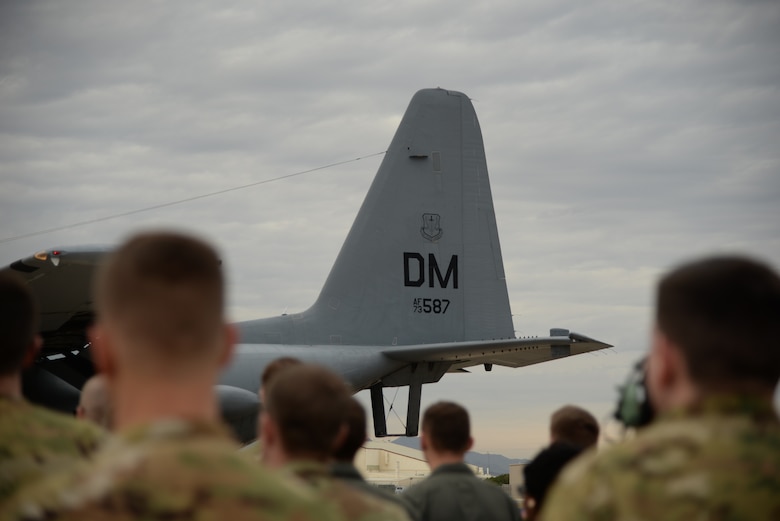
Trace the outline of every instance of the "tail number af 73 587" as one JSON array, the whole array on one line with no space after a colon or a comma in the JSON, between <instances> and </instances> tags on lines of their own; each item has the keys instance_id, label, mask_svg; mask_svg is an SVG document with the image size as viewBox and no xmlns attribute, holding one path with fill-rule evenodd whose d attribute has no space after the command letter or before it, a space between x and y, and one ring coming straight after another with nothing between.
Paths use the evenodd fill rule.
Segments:
<instances>
[{"instance_id":1,"label":"tail number af 73 587","mask_svg":"<svg viewBox=\"0 0 780 521\"><path fill-rule=\"evenodd\" d=\"M451 284L453 289L458 289L458 255L452 255L443 275L438 261L433 253L428 253L427 264L422 254L415 252L404 252L404 286L409 287L422 287L428 280L428 287L433 288L437 285L442 288L448 288ZM450 304L450 299L415 297L412 303L412 309L413 313L436 314L445 314Z\"/></svg>"},{"instance_id":2,"label":"tail number af 73 587","mask_svg":"<svg viewBox=\"0 0 780 521\"><path fill-rule=\"evenodd\" d=\"M442 314L446 313L450 303L449 299L419 298L414 298L413 303L413 311L416 313L427 313Z\"/></svg>"}]
</instances>

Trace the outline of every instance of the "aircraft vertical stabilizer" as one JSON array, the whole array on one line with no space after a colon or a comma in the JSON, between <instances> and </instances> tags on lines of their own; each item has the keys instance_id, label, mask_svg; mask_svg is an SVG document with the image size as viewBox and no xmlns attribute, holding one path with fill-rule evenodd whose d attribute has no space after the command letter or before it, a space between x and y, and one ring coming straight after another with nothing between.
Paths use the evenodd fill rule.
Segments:
<instances>
[{"instance_id":1,"label":"aircraft vertical stabilizer","mask_svg":"<svg viewBox=\"0 0 780 521\"><path fill-rule=\"evenodd\" d=\"M513 337L513 327L481 131L473 106L464 93L437 89L424 89L414 95L316 303L304 313L241 323L243 341L285 344L402 345L507 338Z\"/></svg>"}]
</instances>

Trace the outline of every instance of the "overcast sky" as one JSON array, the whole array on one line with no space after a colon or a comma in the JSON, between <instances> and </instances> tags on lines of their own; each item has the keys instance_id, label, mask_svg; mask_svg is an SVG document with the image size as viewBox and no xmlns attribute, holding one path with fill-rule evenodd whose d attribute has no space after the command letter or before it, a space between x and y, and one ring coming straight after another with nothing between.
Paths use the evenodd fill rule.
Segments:
<instances>
[{"instance_id":1,"label":"overcast sky","mask_svg":"<svg viewBox=\"0 0 780 521\"><path fill-rule=\"evenodd\" d=\"M482 128L517 335L546 335L550 327L564 327L616 345L610 350L521 369L451 375L423 389L423 406L441 398L459 401L472 411L477 450L529 457L545 443L548 412L565 403L583 404L603 420L612 412L616 386L648 346L654 285L658 275L682 260L716 252L744 252L780 266L780 8L777 1L653 0L319 1L136 2L7 0L0 5L0 266L49 247L79 244L114 244L140 227L171 226L199 232L219 247L229 271L231 319L241 320L304 310L314 301L382 158L412 95L418 89L438 86L467 93L473 100ZM157 210L21 238L16 237L262 181L360 157L359 161ZM405 389L395 405L405 412Z\"/></svg>"}]
</instances>

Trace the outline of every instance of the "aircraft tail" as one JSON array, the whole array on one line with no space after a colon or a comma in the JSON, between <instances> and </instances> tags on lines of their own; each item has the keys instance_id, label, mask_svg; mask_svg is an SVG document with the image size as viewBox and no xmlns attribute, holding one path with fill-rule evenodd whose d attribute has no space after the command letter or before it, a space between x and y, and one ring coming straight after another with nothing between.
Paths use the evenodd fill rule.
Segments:
<instances>
[{"instance_id":1,"label":"aircraft tail","mask_svg":"<svg viewBox=\"0 0 780 521\"><path fill-rule=\"evenodd\" d=\"M303 313L241 323L243 342L288 344L401 345L510 338L514 335L501 252L480 127L471 101L462 93L438 89L424 89L414 95L316 303Z\"/></svg>"}]
</instances>

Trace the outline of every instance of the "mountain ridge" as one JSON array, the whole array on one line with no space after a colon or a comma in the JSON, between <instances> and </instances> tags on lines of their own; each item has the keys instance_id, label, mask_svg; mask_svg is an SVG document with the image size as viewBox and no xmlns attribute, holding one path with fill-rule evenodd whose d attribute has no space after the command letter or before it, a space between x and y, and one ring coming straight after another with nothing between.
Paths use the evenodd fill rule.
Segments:
<instances>
[{"instance_id":1,"label":"mountain ridge","mask_svg":"<svg viewBox=\"0 0 780 521\"><path fill-rule=\"evenodd\" d=\"M500 454L490 453L485 454L473 451L466 452L465 459L466 463L480 467L484 469L486 473L495 476L509 473L509 468L510 464L527 463L531 460L525 459L509 458ZM420 450L420 437L399 437L394 440L391 443L418 450Z\"/></svg>"}]
</instances>

